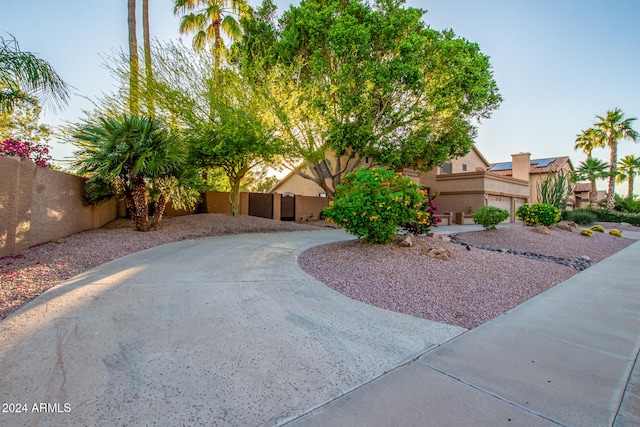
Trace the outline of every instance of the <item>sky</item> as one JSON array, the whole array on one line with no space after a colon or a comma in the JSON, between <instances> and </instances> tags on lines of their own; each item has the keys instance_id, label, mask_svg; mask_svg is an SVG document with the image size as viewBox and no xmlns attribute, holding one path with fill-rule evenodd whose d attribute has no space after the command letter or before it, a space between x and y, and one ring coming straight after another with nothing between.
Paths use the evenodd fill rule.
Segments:
<instances>
[{"instance_id":1,"label":"sky","mask_svg":"<svg viewBox=\"0 0 640 427\"><path fill-rule=\"evenodd\" d=\"M605 115L608 110L619 108L629 117L640 117L640 6L639 0L408 0L405 5L428 10L423 19L430 27L438 30L451 29L459 36L478 44L482 52L490 57L494 76L504 100L497 111L479 124L476 145L489 162L510 161L513 153L530 152L533 159L569 155L575 167L586 158L584 154L573 150L576 135L594 124L596 115ZM115 83L104 66L105 59L112 51L127 50L127 0L67 0L60 2L45 0L22 0L16 3L4 0L0 12L0 33L4 38L15 36L23 51L30 51L49 62L63 79L74 87L68 107L61 111L46 111L41 122L53 125L77 121L84 109L91 109L90 100L115 89ZM173 15L172 0L150 0L151 37L163 40L182 38L187 45L191 43L190 35L181 36L178 31L179 18ZM624 141L619 144L618 159L630 153L640 158L640 144ZM71 144L52 142L54 158L61 159L71 155L74 149ZM279 15L298 1L276 0ZM594 156L608 162L609 152L603 149L594 151ZM626 183L617 190L626 195ZM257 6L259 1L249 0L250 5ZM636 121L635 129L640 131L640 121ZM635 187L640 188L640 178Z\"/></svg>"}]
</instances>

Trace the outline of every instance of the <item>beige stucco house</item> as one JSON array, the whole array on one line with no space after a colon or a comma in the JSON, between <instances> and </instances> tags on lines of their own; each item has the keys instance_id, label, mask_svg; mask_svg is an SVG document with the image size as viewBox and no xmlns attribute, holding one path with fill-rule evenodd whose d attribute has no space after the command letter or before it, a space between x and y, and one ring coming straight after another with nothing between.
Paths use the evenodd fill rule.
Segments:
<instances>
[{"instance_id":1,"label":"beige stucco house","mask_svg":"<svg viewBox=\"0 0 640 427\"><path fill-rule=\"evenodd\" d=\"M450 161L427 172L420 172L410 169L404 170L404 174L438 194L436 203L440 208L440 212L449 222L462 223L472 223L471 214L486 205L496 206L507 210L510 214L509 221L516 221L515 213L520 206L530 201L530 153L520 153L512 156L511 175L490 172L491 165L474 145L467 155ZM270 192L283 194L287 193L306 196L324 196L324 190L315 183L292 172L283 178Z\"/></svg>"},{"instance_id":2,"label":"beige stucco house","mask_svg":"<svg viewBox=\"0 0 640 427\"><path fill-rule=\"evenodd\" d=\"M577 209L590 207L590 203L591 183L587 182L580 182L575 184L573 191L574 191L575 207ZM598 190L597 192L596 199L598 203L605 199L606 199L606 190Z\"/></svg>"}]
</instances>

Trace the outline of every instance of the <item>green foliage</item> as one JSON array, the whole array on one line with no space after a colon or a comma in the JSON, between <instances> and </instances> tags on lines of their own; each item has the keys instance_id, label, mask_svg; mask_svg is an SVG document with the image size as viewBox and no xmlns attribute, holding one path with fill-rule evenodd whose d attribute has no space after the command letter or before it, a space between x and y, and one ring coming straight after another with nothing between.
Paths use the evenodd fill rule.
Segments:
<instances>
[{"instance_id":1,"label":"green foliage","mask_svg":"<svg viewBox=\"0 0 640 427\"><path fill-rule=\"evenodd\" d=\"M594 233L592 230L586 229L582 229L580 232L580 234L588 237L592 237Z\"/></svg>"},{"instance_id":2,"label":"green foliage","mask_svg":"<svg viewBox=\"0 0 640 427\"><path fill-rule=\"evenodd\" d=\"M334 223L341 225L350 233L358 237L363 237L367 243L388 243L396 230L400 226L414 221L424 223L431 220L428 213L418 209L425 201L424 193L420 190L415 182L392 171L380 168L374 170L362 168L346 176L342 185L339 185L335 197L323 211L324 217Z\"/></svg>"},{"instance_id":3,"label":"green foliage","mask_svg":"<svg viewBox=\"0 0 640 427\"><path fill-rule=\"evenodd\" d=\"M33 53L21 51L18 42L14 39L5 39L0 36L0 112L11 113L16 105L22 101L36 99L40 102L51 101L57 106L66 105L69 97L68 86L55 71L48 62L36 57Z\"/></svg>"},{"instance_id":4,"label":"green foliage","mask_svg":"<svg viewBox=\"0 0 640 427\"><path fill-rule=\"evenodd\" d=\"M415 218L417 219L408 224L403 225L404 230L414 235L421 235L428 234L432 226L436 226L443 220L435 213L440 209L434 202L437 195L431 194L428 187L422 191L425 198L424 203L423 201L418 208L417 216L421 219Z\"/></svg>"},{"instance_id":5,"label":"green foliage","mask_svg":"<svg viewBox=\"0 0 640 427\"><path fill-rule=\"evenodd\" d=\"M488 117L501 101L487 56L481 53L478 45L456 36L452 31L437 31L428 27L422 20L424 12L420 9L403 7L403 2L381 1L306 0L288 10L276 27L266 13L259 25L247 25L238 55L252 60L243 62L243 68L248 68L267 94L281 136L294 151L290 166L295 170L301 158L306 161L306 168L296 170L301 176L313 180L331 197L334 184L340 183L344 175L364 165L367 158L373 163L397 170L407 167L430 169L439 163L467 153L472 146L475 131L472 120Z\"/></svg>"},{"instance_id":6,"label":"green foliage","mask_svg":"<svg viewBox=\"0 0 640 427\"><path fill-rule=\"evenodd\" d=\"M628 198L624 198L617 194L615 196L615 210L617 211L629 213L640 213L640 199Z\"/></svg>"},{"instance_id":7,"label":"green foliage","mask_svg":"<svg viewBox=\"0 0 640 427\"><path fill-rule=\"evenodd\" d=\"M488 230L497 228L495 226L506 220L510 216L509 212L503 209L497 207L491 206L482 206L473 216L474 222L481 225Z\"/></svg>"},{"instance_id":8,"label":"green foliage","mask_svg":"<svg viewBox=\"0 0 640 427\"><path fill-rule=\"evenodd\" d=\"M538 200L542 203L554 206L561 211L566 208L569 197L572 192L572 188L568 178L564 173L559 173L549 172L546 179L538 181L537 188Z\"/></svg>"},{"instance_id":9,"label":"green foliage","mask_svg":"<svg viewBox=\"0 0 640 427\"><path fill-rule=\"evenodd\" d=\"M608 234L618 237L623 237L623 236L622 232L616 229L613 229L609 230Z\"/></svg>"},{"instance_id":10,"label":"green foliage","mask_svg":"<svg viewBox=\"0 0 640 427\"><path fill-rule=\"evenodd\" d=\"M561 219L561 213L556 207L547 204L539 203L534 205L525 204L518 209L516 213L517 218L523 221L526 225L533 226L541 225L548 226L556 224Z\"/></svg>"},{"instance_id":11,"label":"green foliage","mask_svg":"<svg viewBox=\"0 0 640 427\"><path fill-rule=\"evenodd\" d=\"M572 221L578 224L583 225L587 225L591 224L597 220L597 216L591 211L586 209L578 209L571 211L565 211L566 213L565 219L568 221Z\"/></svg>"},{"instance_id":12,"label":"green foliage","mask_svg":"<svg viewBox=\"0 0 640 427\"><path fill-rule=\"evenodd\" d=\"M607 210L609 209L597 209L591 211L597 216L597 220L601 222L605 222L626 223L637 226L640 226L640 213L629 213Z\"/></svg>"},{"instance_id":13,"label":"green foliage","mask_svg":"<svg viewBox=\"0 0 640 427\"><path fill-rule=\"evenodd\" d=\"M591 227L590 230L595 232L604 233L604 227L600 225L595 225Z\"/></svg>"}]
</instances>

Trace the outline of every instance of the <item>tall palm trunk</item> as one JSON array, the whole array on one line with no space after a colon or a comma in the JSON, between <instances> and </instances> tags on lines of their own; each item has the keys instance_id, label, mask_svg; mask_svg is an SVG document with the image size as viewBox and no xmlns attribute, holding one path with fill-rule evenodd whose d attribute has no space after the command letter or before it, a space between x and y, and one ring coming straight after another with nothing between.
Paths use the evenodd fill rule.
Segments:
<instances>
[{"instance_id":1,"label":"tall palm trunk","mask_svg":"<svg viewBox=\"0 0 640 427\"><path fill-rule=\"evenodd\" d=\"M137 43L136 28L136 0L128 0L128 15L129 49L130 74L129 77L130 90L129 97L129 109L131 115L138 115L139 111L139 69Z\"/></svg>"},{"instance_id":2,"label":"tall palm trunk","mask_svg":"<svg viewBox=\"0 0 640 427\"><path fill-rule=\"evenodd\" d=\"M608 186L607 203L607 209L612 210L615 208L615 173L617 169L617 140L612 140L614 141L609 141L610 153L610 173Z\"/></svg>"},{"instance_id":3,"label":"tall palm trunk","mask_svg":"<svg viewBox=\"0 0 640 427\"><path fill-rule=\"evenodd\" d=\"M595 209L594 210L598 208L597 203L597 190L596 181L597 180L594 179L590 180L591 188L589 196L590 205L591 209Z\"/></svg>"},{"instance_id":4,"label":"tall palm trunk","mask_svg":"<svg viewBox=\"0 0 640 427\"><path fill-rule=\"evenodd\" d=\"M142 5L143 9L142 13L143 21L143 36L144 56L146 84L145 83L146 91L145 97L147 106L147 112L150 117L155 117L155 112L153 90L153 81L152 62L151 53L150 36L149 13L148 5L150 0L143 0Z\"/></svg>"},{"instance_id":5,"label":"tall palm trunk","mask_svg":"<svg viewBox=\"0 0 640 427\"><path fill-rule=\"evenodd\" d=\"M626 196L630 199L633 199L633 191L635 175L633 174L628 174L627 178L628 180L628 196Z\"/></svg>"}]
</instances>

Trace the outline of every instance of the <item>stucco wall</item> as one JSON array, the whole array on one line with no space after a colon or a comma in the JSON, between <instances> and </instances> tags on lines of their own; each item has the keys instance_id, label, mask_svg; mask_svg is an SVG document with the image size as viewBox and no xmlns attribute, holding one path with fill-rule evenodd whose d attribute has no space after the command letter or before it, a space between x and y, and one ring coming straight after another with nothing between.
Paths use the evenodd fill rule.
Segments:
<instances>
[{"instance_id":1,"label":"stucco wall","mask_svg":"<svg viewBox=\"0 0 640 427\"><path fill-rule=\"evenodd\" d=\"M308 220L318 220L323 209L328 206L329 199L325 197L296 196L295 202L296 220L298 222L304 222Z\"/></svg>"},{"instance_id":2,"label":"stucco wall","mask_svg":"<svg viewBox=\"0 0 640 427\"><path fill-rule=\"evenodd\" d=\"M82 178L62 172L42 168L29 161L11 157L0 157L0 256L12 255L37 244L43 243L86 230L99 227L117 218L118 212L117 202L115 199L92 206L85 206L82 201L84 182Z\"/></svg>"}]
</instances>

